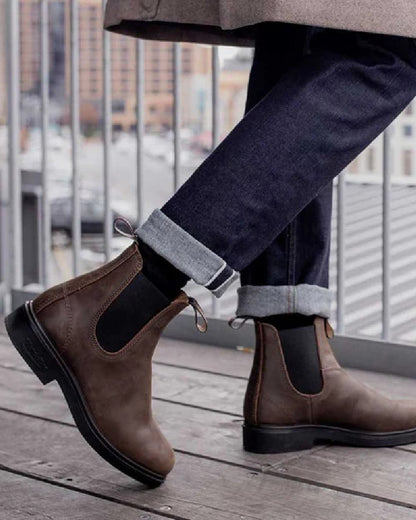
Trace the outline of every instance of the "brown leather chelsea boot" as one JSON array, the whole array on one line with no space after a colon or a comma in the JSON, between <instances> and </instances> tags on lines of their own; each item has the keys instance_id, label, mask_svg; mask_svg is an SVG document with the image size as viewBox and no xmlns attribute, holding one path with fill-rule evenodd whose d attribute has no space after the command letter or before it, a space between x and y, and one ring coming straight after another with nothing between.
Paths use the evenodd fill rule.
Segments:
<instances>
[{"instance_id":1,"label":"brown leather chelsea boot","mask_svg":"<svg viewBox=\"0 0 416 520\"><path fill-rule=\"evenodd\" d=\"M270 324L256 320L256 348L253 365L245 398L243 436L244 448L248 451L259 453L274 453L299 450L310 448L317 443L335 443L354 446L373 447L392 446L416 442L416 401L394 401L386 398L357 381L342 369L335 358L328 339L333 336L333 331L327 320L316 316L311 329L311 339L317 346L323 388L316 394L306 394L297 390L291 380L284 356L279 332Z\"/></svg>"},{"instance_id":2,"label":"brown leather chelsea boot","mask_svg":"<svg viewBox=\"0 0 416 520\"><path fill-rule=\"evenodd\" d=\"M196 301L182 292L171 302L142 273L142 260L136 241L114 260L91 272L54 287L19 308L6 318L7 331L15 347L43 384L56 380L61 387L77 426L85 439L105 460L126 474L150 486L160 485L174 465L174 452L152 417L151 400L151 368L153 351L165 326L188 305L192 305L196 313L201 311ZM204 326L197 324L200 330L207 328L204 317Z\"/></svg>"}]
</instances>

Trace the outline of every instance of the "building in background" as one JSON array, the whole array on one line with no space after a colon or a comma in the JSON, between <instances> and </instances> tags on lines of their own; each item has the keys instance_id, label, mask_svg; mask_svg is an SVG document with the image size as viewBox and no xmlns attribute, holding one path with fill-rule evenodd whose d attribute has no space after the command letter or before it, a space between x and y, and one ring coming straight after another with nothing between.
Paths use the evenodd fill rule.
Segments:
<instances>
[{"instance_id":1,"label":"building in background","mask_svg":"<svg viewBox=\"0 0 416 520\"><path fill-rule=\"evenodd\" d=\"M102 0L79 0L79 30L80 96L81 124L85 130L96 128L101 118L103 89L102 20ZM158 129L172 127L173 89L173 43L146 41L145 46L145 122L148 127ZM116 129L128 131L134 128L136 117L136 39L113 33L111 41L113 123ZM51 0L49 7L50 77L50 96L52 101L62 108L61 122L65 124L69 120L70 68L69 38L70 32L70 6L68 0ZM203 121L209 121L209 109L211 58L211 47L200 45L182 44L182 94L185 102L182 116L184 125L197 126ZM38 0L20 0L21 89L25 96L40 96L40 13Z\"/></svg>"},{"instance_id":2,"label":"building in background","mask_svg":"<svg viewBox=\"0 0 416 520\"><path fill-rule=\"evenodd\" d=\"M248 79L252 61L252 49L248 48L240 48L233 57L226 59L221 72L220 83L220 97L222 120L222 130L226 135L244 115L247 92Z\"/></svg>"},{"instance_id":3,"label":"building in background","mask_svg":"<svg viewBox=\"0 0 416 520\"><path fill-rule=\"evenodd\" d=\"M80 24L80 108L81 125L84 135L93 135L101 126L103 85L102 26L102 0L79 0ZM212 113L211 106L212 87L211 82L211 50L209 46L185 43L181 45L182 51L182 70L180 86L182 101L182 125L193 130L195 134L206 135L206 148L209 148ZM144 120L147 129L157 131L172 128L174 75L173 66L173 44L169 42L146 41L144 60L145 75ZM50 84L51 112L54 124L67 125L70 119L69 105L70 83L70 0L49 0ZM38 0L20 0L21 91L24 110L23 126L37 125L40 112L39 102L40 88L40 21ZM111 41L113 129L127 132L135 129L136 115L137 75L136 70L136 39L112 33ZM248 77L252 59L252 49L239 48L232 57L227 58L223 64L220 77L220 118L221 136L226 135L244 115ZM416 106L413 102L393 124L393 177L416 178ZM346 168L349 173L379 180L382 169L383 143L379 137L355 160ZM4 95L6 78L4 58L6 53L0 52L0 112L0 122L5 120L7 103ZM0 18L1 45L5 45L4 30L5 16Z\"/></svg>"},{"instance_id":4,"label":"building in background","mask_svg":"<svg viewBox=\"0 0 416 520\"><path fill-rule=\"evenodd\" d=\"M395 178L402 178L407 182L411 181L412 176L416 181L416 158L415 154L416 146L416 102L412 101L408 106L392 125L391 157L392 175ZM370 180L379 180L382 171L383 161L383 138L380 136L347 167L346 171L351 174L363 176Z\"/></svg>"}]
</instances>

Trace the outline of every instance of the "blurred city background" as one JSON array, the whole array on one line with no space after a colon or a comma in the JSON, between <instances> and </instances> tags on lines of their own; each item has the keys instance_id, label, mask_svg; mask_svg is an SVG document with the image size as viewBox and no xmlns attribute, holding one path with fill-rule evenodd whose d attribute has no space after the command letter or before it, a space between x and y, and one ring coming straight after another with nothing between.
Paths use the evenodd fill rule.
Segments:
<instances>
[{"instance_id":1,"label":"blurred city background","mask_svg":"<svg viewBox=\"0 0 416 520\"><path fill-rule=\"evenodd\" d=\"M345 188L343 241L345 252L343 333L376 337L382 336L383 246L383 140L381 136L344 171ZM102 17L103 5L101 0L79 0L79 112L80 134L79 167L81 202L82 247L80 256L82 273L104 261L103 220L104 209L103 174L103 96L104 74ZM51 284L72 277L71 244L72 207L71 118L71 57L70 2L66 0L51 0L48 5L49 81L48 172L52 231ZM416 106L413 102L391 127L391 139L390 280L390 313L391 339L402 342L416 342L416 159ZM153 208L161 206L174 190L173 170L174 166L174 44L167 42L145 41L144 46L144 80L143 117L144 121L141 218L145 218ZM111 34L110 38L111 80L111 209L114 215L122 215L138 223L137 184L137 42L132 38ZM213 118L212 46L182 43L180 58L180 184L188 177L210 152L213 146L212 122ZM34 186L42 167L41 124L41 13L39 0L21 0L19 21L20 65L20 105L19 158L23 185ZM222 139L243 116L253 49L219 48L218 115L218 139ZM0 171L1 215L6 215L9 206L8 165L8 136L7 17L5 0L0 0ZM236 294L231 289L219 304L213 303L209 294L193 288L207 307L219 317L231 317L234 311ZM331 285L335 295L339 264L337 256L338 207L336 195L334 207L333 245L331 260ZM3 236L0 262L5 280L8 254L4 245L8 230L4 224L0 229ZM33 289L40 284L36 274L28 269L24 283ZM114 255L126 246L126 239L114 238L111 245ZM337 315L336 300L334 296L334 322Z\"/></svg>"}]
</instances>

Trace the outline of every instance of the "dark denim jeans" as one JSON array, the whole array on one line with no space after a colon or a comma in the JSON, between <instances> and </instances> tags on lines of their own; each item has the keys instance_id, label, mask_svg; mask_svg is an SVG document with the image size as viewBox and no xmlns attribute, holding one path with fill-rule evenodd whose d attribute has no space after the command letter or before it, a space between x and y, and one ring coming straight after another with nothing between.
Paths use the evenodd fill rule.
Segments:
<instances>
[{"instance_id":1,"label":"dark denim jeans","mask_svg":"<svg viewBox=\"0 0 416 520\"><path fill-rule=\"evenodd\" d=\"M329 261L332 203L332 180L328 185L321 189L319 193L292 221L278 236L271 245L240 273L242 285L270 285L275 286L307 284L328 287L329 281ZM304 57L312 52L314 38L322 29L300 25L282 24L277 32L275 23L266 23L257 25L255 53L249 79L246 106L246 113L251 109L267 94L286 72L296 65Z\"/></svg>"},{"instance_id":2,"label":"dark denim jeans","mask_svg":"<svg viewBox=\"0 0 416 520\"><path fill-rule=\"evenodd\" d=\"M416 44L411 38L332 30L318 30L272 23L260 26L252 72L247 114L161 210L156 210L137 232L142 239L177 267L219 296L235 277L235 271L241 271L244 286L240 290L239 314L258 316L283 312L302 312L306 314L329 315L329 298L327 293L329 233L331 205L331 181L367 146L385 129L416 95Z\"/></svg>"}]
</instances>

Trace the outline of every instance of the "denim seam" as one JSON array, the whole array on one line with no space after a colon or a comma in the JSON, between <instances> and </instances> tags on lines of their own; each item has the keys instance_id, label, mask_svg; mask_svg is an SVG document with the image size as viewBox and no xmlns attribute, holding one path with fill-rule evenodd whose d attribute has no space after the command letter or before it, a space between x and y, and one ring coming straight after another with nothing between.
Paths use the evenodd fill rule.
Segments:
<instances>
[{"instance_id":1,"label":"denim seam","mask_svg":"<svg viewBox=\"0 0 416 520\"><path fill-rule=\"evenodd\" d=\"M227 266L227 264L224 260L224 263L222 267L218 269L218 271L203 285L206 287L210 285L226 268Z\"/></svg>"},{"instance_id":2,"label":"denim seam","mask_svg":"<svg viewBox=\"0 0 416 520\"><path fill-rule=\"evenodd\" d=\"M294 285L295 284L296 276L296 261L297 243L296 239L297 231L297 223L296 218L293 222L292 243L292 279L291 283Z\"/></svg>"}]
</instances>

